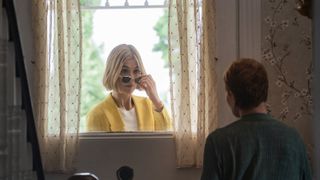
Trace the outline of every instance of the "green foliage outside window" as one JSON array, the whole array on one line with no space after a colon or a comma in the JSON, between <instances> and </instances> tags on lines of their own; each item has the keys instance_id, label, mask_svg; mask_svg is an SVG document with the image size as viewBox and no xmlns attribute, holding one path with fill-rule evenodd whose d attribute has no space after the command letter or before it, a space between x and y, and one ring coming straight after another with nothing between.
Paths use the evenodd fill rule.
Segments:
<instances>
[{"instance_id":1,"label":"green foliage outside window","mask_svg":"<svg viewBox=\"0 0 320 180\"><path fill-rule=\"evenodd\" d=\"M104 60L101 56L103 51L103 44L99 45L95 44L92 39L93 31L93 16L95 11L91 10L84 10L81 12L82 20L82 77L81 98L81 102L80 119L81 117L80 126L80 131L85 131L85 120L87 112L96 104L102 100L105 96L105 90L102 84L102 80L104 68ZM80 0L82 5L89 3L99 4L101 0Z\"/></svg>"},{"instance_id":2,"label":"green foliage outside window","mask_svg":"<svg viewBox=\"0 0 320 180\"><path fill-rule=\"evenodd\" d=\"M163 59L165 63L164 67L167 68L169 67L168 56L168 10L164 10L164 13L159 19L156 23L153 29L155 30L157 35L158 35L159 39L158 43L154 45L153 50L155 52L161 52L162 54L162 59Z\"/></svg>"}]
</instances>

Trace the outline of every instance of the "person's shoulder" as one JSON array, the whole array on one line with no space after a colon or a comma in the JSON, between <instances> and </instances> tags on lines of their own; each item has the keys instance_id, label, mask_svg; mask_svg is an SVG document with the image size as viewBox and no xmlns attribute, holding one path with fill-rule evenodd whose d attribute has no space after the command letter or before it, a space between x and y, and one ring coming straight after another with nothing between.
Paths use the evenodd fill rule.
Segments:
<instances>
[{"instance_id":1,"label":"person's shoulder","mask_svg":"<svg viewBox=\"0 0 320 180\"><path fill-rule=\"evenodd\" d=\"M136 100L143 101L147 101L150 99L148 97L136 95L132 95L132 97Z\"/></svg>"},{"instance_id":2,"label":"person's shoulder","mask_svg":"<svg viewBox=\"0 0 320 180\"><path fill-rule=\"evenodd\" d=\"M212 136L223 136L229 133L229 132L234 130L235 129L240 125L237 125L241 123L240 120L236 119L238 120L235 120L235 121L231 123L226 125L226 126L218 128L210 134L212 134Z\"/></svg>"},{"instance_id":3,"label":"person's shoulder","mask_svg":"<svg viewBox=\"0 0 320 180\"><path fill-rule=\"evenodd\" d=\"M264 121L268 123L267 124L266 128L270 129L270 132L276 136L280 137L284 139L288 139L292 142L299 142L299 143L303 142L302 138L301 138L300 134L296 128L285 123L287 122L283 121L282 121L276 118L271 115L268 115L268 117L267 121Z\"/></svg>"},{"instance_id":4,"label":"person's shoulder","mask_svg":"<svg viewBox=\"0 0 320 180\"><path fill-rule=\"evenodd\" d=\"M293 136L299 136L299 134L296 128L295 128L291 126L290 126L283 121L277 119L273 117L271 117L271 120L274 127L277 128L281 129L282 132L288 134L292 135Z\"/></svg>"},{"instance_id":5,"label":"person's shoulder","mask_svg":"<svg viewBox=\"0 0 320 180\"><path fill-rule=\"evenodd\" d=\"M90 109L88 113L91 114L89 113L94 113L94 114L102 112L103 109L107 109L105 108L107 107L109 103L108 102L108 97L105 98L96 104Z\"/></svg>"},{"instance_id":6,"label":"person's shoulder","mask_svg":"<svg viewBox=\"0 0 320 180\"><path fill-rule=\"evenodd\" d=\"M300 134L296 128L289 126L281 122L283 125L283 130L284 134L285 134L290 137L294 138L298 141L299 141L303 142L302 138Z\"/></svg>"},{"instance_id":7,"label":"person's shoulder","mask_svg":"<svg viewBox=\"0 0 320 180\"><path fill-rule=\"evenodd\" d=\"M141 104L151 104L151 100L147 97L144 96L132 95L132 97L134 101L135 102Z\"/></svg>"},{"instance_id":8,"label":"person's shoulder","mask_svg":"<svg viewBox=\"0 0 320 180\"><path fill-rule=\"evenodd\" d=\"M246 125L245 124L241 119L237 119L231 123L226 125L226 126L218 128L212 132L207 136L213 139L225 139L226 137L230 138L231 137L238 136L239 134L239 133L243 132L244 129ZM248 126L247 128L249 128Z\"/></svg>"},{"instance_id":9,"label":"person's shoulder","mask_svg":"<svg viewBox=\"0 0 320 180\"><path fill-rule=\"evenodd\" d=\"M229 128L227 127L221 127L223 128L218 128L213 131L209 134L207 138L213 140L217 140L222 139L226 137L228 137L226 133L227 133L226 128Z\"/></svg>"},{"instance_id":10,"label":"person's shoulder","mask_svg":"<svg viewBox=\"0 0 320 180\"><path fill-rule=\"evenodd\" d=\"M305 144L303 138L296 128L292 126L287 125L286 123L275 119L277 126L274 127L278 130L275 131L278 132L277 135L279 138L277 139L281 139L285 141L291 145L289 146L300 147L300 150L302 150L305 148Z\"/></svg>"}]
</instances>

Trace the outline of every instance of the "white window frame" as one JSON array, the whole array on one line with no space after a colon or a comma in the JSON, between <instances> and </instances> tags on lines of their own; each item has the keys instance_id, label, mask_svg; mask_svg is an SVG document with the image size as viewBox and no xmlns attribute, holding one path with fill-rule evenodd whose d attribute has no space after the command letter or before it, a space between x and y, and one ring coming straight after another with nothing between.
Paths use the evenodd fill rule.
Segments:
<instances>
[{"instance_id":1,"label":"white window frame","mask_svg":"<svg viewBox=\"0 0 320 180\"><path fill-rule=\"evenodd\" d=\"M80 139L84 140L101 139L144 139L169 139L173 138L173 133L170 131L166 132L117 132L113 133L103 132L90 132L80 133Z\"/></svg>"},{"instance_id":2,"label":"white window frame","mask_svg":"<svg viewBox=\"0 0 320 180\"><path fill-rule=\"evenodd\" d=\"M122 0L124 1L122 6L120 5L110 5L108 0L105 1L104 6L82 6L79 8L86 10L91 10L108 9L126 9L143 8L166 8L168 7L167 2L167 0L163 0L163 2L162 4L150 5L148 0L145 0L144 5L130 5L130 2L127 0Z\"/></svg>"}]
</instances>

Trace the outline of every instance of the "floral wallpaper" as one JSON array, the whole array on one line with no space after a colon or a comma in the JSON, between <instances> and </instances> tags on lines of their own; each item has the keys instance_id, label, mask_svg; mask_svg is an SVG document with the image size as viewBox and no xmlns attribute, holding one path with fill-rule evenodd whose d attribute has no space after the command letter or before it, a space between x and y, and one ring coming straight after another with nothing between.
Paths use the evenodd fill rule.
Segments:
<instances>
[{"instance_id":1,"label":"floral wallpaper","mask_svg":"<svg viewBox=\"0 0 320 180\"><path fill-rule=\"evenodd\" d=\"M262 60L266 67L269 74L269 96L268 100L269 110L272 115L290 126L295 127L300 133L304 140L308 150L309 158L312 159L313 144L311 127L312 125L312 96L311 92L312 82L312 68L313 70L312 53L311 20L306 17L299 14L295 8L297 0L262 0Z\"/></svg>"}]
</instances>

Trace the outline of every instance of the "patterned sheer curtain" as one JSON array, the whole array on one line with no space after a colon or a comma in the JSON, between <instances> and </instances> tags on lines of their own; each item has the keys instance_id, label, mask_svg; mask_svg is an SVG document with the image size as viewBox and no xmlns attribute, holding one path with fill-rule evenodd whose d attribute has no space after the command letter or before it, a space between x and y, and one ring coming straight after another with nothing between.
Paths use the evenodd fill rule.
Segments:
<instances>
[{"instance_id":1,"label":"patterned sheer curtain","mask_svg":"<svg viewBox=\"0 0 320 180\"><path fill-rule=\"evenodd\" d=\"M176 144L177 164L178 167L201 167L202 162L205 139L209 132L217 128L217 102L216 93L215 64L215 38L214 40L215 28L214 20L215 12L215 1L187 0L171 0L169 3L169 55L171 83L172 110L173 114L175 139Z\"/></svg>"},{"instance_id":2,"label":"patterned sheer curtain","mask_svg":"<svg viewBox=\"0 0 320 180\"><path fill-rule=\"evenodd\" d=\"M64 172L72 170L73 162L75 155L78 142L80 98L81 50L80 10L78 0L33 0L33 24L35 48L35 62L36 70L34 73L35 85L35 111L40 144L40 148L42 156L44 169L49 172Z\"/></svg>"}]
</instances>

